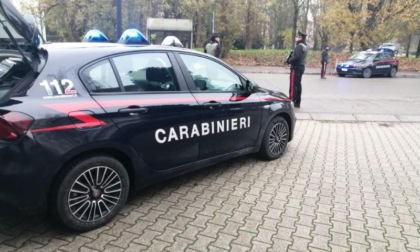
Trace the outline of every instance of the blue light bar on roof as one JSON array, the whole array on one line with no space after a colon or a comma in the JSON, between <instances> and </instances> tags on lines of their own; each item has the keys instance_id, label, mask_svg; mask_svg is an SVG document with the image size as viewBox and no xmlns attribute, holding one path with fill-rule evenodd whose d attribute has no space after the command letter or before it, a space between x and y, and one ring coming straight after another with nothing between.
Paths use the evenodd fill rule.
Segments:
<instances>
[{"instance_id":1,"label":"blue light bar on roof","mask_svg":"<svg viewBox=\"0 0 420 252\"><path fill-rule=\"evenodd\" d=\"M85 42L110 42L108 38L105 35L105 34L98 30L94 29L95 30L91 30L86 33L82 41Z\"/></svg>"},{"instance_id":2,"label":"blue light bar on roof","mask_svg":"<svg viewBox=\"0 0 420 252\"><path fill-rule=\"evenodd\" d=\"M125 44L148 45L150 44L146 38L139 30L135 29L128 29L124 31L119 40L118 43Z\"/></svg>"}]
</instances>

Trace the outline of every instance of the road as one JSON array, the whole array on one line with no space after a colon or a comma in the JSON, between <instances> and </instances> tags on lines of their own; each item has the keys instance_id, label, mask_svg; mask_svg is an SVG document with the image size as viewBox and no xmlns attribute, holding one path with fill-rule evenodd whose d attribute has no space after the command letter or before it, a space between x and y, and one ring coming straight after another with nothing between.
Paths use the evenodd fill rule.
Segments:
<instances>
[{"instance_id":1,"label":"road","mask_svg":"<svg viewBox=\"0 0 420 252\"><path fill-rule=\"evenodd\" d=\"M392 78L376 77L368 79L353 77L347 77L343 78L335 76L329 76L324 80L317 75L304 75L302 82L303 90L301 108L298 112L311 113L359 114L386 115L420 115L420 79L416 78ZM256 82L260 86L284 92L287 95L289 91L289 77L287 74L243 73L247 77Z\"/></svg>"}]
</instances>

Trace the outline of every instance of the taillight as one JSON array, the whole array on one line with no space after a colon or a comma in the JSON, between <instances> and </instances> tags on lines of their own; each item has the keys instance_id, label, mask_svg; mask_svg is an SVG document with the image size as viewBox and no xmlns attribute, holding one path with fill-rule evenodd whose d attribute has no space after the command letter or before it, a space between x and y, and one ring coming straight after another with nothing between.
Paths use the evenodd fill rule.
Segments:
<instances>
[{"instance_id":1,"label":"taillight","mask_svg":"<svg viewBox=\"0 0 420 252\"><path fill-rule=\"evenodd\" d=\"M7 141L13 141L17 139L21 136L25 134L32 124L34 119L28 115L18 112L9 112L0 116L0 140Z\"/></svg>"}]
</instances>

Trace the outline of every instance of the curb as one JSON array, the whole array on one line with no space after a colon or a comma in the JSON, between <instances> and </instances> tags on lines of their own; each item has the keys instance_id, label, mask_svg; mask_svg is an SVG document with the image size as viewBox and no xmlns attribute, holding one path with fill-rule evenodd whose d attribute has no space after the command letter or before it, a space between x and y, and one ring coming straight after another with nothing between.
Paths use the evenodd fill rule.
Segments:
<instances>
[{"instance_id":1,"label":"curb","mask_svg":"<svg viewBox=\"0 0 420 252\"><path fill-rule=\"evenodd\" d=\"M319 121L338 122L342 123L343 122L348 122L353 123L355 122L360 123L371 122L394 123L420 123L420 116L416 115L388 115L366 114L341 114L319 113L313 113L297 112L295 109L295 115L298 120L308 120Z\"/></svg>"}]
</instances>

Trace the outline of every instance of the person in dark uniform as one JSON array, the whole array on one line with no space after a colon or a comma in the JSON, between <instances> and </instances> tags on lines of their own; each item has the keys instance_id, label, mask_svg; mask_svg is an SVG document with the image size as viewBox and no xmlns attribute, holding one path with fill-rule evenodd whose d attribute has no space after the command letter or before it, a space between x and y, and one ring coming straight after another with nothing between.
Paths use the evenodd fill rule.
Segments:
<instances>
[{"instance_id":1,"label":"person in dark uniform","mask_svg":"<svg viewBox=\"0 0 420 252\"><path fill-rule=\"evenodd\" d=\"M298 31L298 34L295 39L296 45L290 58L287 59L286 63L291 65L290 80L289 94L289 98L293 100L295 108L300 108L301 100L302 86L301 82L303 74L305 70L306 59L307 55L306 34L302 32Z\"/></svg>"},{"instance_id":2,"label":"person in dark uniform","mask_svg":"<svg viewBox=\"0 0 420 252\"><path fill-rule=\"evenodd\" d=\"M329 52L329 47L327 46L325 46L323 52L322 50L321 58L322 56L321 62L322 66L321 71L321 77L322 79L326 79L325 75L326 75L327 66L329 59L328 50Z\"/></svg>"}]
</instances>

